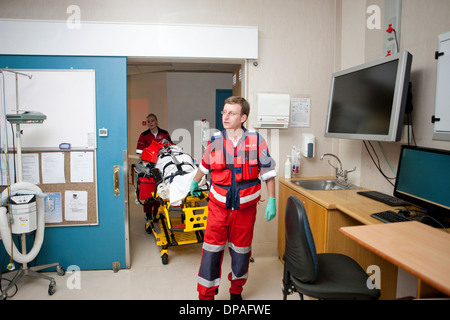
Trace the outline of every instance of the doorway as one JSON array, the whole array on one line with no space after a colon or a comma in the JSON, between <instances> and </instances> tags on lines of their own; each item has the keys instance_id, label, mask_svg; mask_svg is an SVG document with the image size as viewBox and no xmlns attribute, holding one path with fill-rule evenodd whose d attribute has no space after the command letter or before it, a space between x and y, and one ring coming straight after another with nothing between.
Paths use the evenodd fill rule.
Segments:
<instances>
[{"instance_id":1,"label":"doorway","mask_svg":"<svg viewBox=\"0 0 450 320\"><path fill-rule=\"evenodd\" d=\"M224 130L222 119L221 111L222 111L224 105L224 101L229 97L233 95L233 90L231 89L217 89L216 92L216 114L215 129L219 130L220 131Z\"/></svg>"},{"instance_id":2,"label":"doorway","mask_svg":"<svg viewBox=\"0 0 450 320\"><path fill-rule=\"evenodd\" d=\"M157 114L159 127L168 131L174 143L183 145L185 151L194 156L195 145L199 143L194 131L194 120L208 119L211 129L216 126L216 90L227 88L230 97L233 89L233 73L236 69L241 67L241 61L233 61L233 63L214 63L207 61L184 62L180 61L158 61L147 59L129 59L127 65L128 79L127 83L128 101L127 111L128 117L128 145L129 191L129 212L131 264L135 263L160 263L161 258L157 255L151 258L146 254L143 258L141 248L149 246L156 247L153 236L145 233L145 220L142 206L135 203L135 189L131 176L131 165L140 159L135 152L136 143L140 133L146 129L144 124L145 116L151 112ZM180 132L189 133L188 137L177 134ZM154 259L154 262L147 262L142 260ZM190 145L190 150L185 146ZM142 241L146 243L135 243Z\"/></svg>"}]
</instances>

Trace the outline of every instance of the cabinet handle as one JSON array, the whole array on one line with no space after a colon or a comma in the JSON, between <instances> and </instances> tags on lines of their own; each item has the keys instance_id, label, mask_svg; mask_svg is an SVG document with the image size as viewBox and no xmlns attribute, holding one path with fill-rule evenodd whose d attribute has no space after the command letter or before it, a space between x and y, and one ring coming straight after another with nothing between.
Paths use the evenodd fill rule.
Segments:
<instances>
[{"instance_id":1,"label":"cabinet handle","mask_svg":"<svg viewBox=\"0 0 450 320\"><path fill-rule=\"evenodd\" d=\"M436 118L434 114L432 117L431 123L432 121L433 125L435 122L439 122L441 119L440 118Z\"/></svg>"}]
</instances>

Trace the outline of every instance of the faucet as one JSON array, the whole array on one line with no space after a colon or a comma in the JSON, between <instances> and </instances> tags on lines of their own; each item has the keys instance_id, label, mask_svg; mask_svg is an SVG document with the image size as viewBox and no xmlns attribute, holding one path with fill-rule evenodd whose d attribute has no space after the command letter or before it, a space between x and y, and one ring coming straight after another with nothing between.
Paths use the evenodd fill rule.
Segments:
<instances>
[{"instance_id":1,"label":"faucet","mask_svg":"<svg viewBox=\"0 0 450 320\"><path fill-rule=\"evenodd\" d=\"M336 173L336 178L338 182L347 186L349 185L348 182L348 173L353 172L356 170L356 165L353 170L343 170L343 168L341 160L335 155L331 153L326 153L321 156L320 160L323 160L325 156L329 156L333 157L337 160L339 164L339 168L332 165L330 161L328 160L329 165L333 167L335 169Z\"/></svg>"}]
</instances>

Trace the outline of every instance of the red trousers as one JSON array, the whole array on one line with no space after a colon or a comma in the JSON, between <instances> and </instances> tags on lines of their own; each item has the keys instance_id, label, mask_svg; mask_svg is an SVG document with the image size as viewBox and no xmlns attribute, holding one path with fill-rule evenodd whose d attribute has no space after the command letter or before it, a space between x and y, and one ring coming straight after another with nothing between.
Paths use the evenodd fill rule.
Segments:
<instances>
[{"instance_id":1,"label":"red trousers","mask_svg":"<svg viewBox=\"0 0 450 320\"><path fill-rule=\"evenodd\" d=\"M197 289L199 293L199 299L214 299L215 294L217 294L221 276L221 267L224 249L227 241L231 258L232 270L228 276L231 283L230 293L235 294L240 294L248 277L248 268L251 255L251 245L253 237L253 232L256 215L256 203L247 208L236 210L231 210L220 207L212 201L209 201L207 226L205 230L201 264L199 269Z\"/></svg>"},{"instance_id":2,"label":"red trousers","mask_svg":"<svg viewBox=\"0 0 450 320\"><path fill-rule=\"evenodd\" d=\"M156 215L158 213L159 205L160 207L160 202L153 198L149 199L145 202L144 207L143 209L145 214L149 213L151 215L147 215L148 220L149 219L153 219Z\"/></svg>"}]
</instances>

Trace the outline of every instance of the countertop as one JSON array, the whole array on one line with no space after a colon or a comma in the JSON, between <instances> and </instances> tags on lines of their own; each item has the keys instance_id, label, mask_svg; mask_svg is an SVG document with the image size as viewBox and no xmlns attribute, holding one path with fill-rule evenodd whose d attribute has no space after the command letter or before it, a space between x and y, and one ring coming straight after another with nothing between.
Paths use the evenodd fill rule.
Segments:
<instances>
[{"instance_id":1,"label":"countertop","mask_svg":"<svg viewBox=\"0 0 450 320\"><path fill-rule=\"evenodd\" d=\"M392 207L385 204L357 194L360 191L367 191L368 189L361 187L360 189L346 190L334 190L314 191L304 189L290 182L289 180L300 180L323 179L336 179L333 177L315 177L287 179L280 177L279 182L310 199L328 210L338 210L344 213L362 223L367 225L374 224L381 224L382 222L371 217L370 214L387 210L394 210L403 207Z\"/></svg>"}]
</instances>

